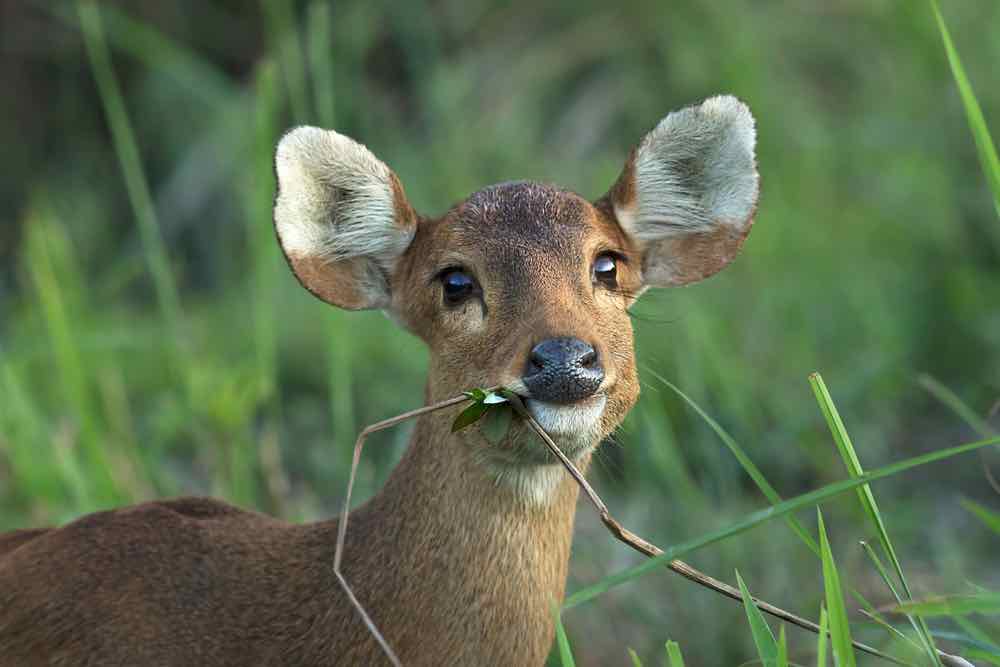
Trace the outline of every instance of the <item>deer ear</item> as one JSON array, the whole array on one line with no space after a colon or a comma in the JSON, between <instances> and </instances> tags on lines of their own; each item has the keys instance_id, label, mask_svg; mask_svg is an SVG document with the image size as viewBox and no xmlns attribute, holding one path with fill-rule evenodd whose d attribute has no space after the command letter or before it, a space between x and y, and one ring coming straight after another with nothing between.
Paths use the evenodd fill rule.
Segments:
<instances>
[{"instance_id":1,"label":"deer ear","mask_svg":"<svg viewBox=\"0 0 1000 667\"><path fill-rule=\"evenodd\" d=\"M733 96L719 96L667 115L633 150L620 177L607 195L620 225L637 243L643 253L643 280L646 285L660 287L682 285L703 279L722 269L736 256L751 228L759 194L759 179L755 162L755 133L754 120L747 106Z\"/></svg>"},{"instance_id":2,"label":"deer ear","mask_svg":"<svg viewBox=\"0 0 1000 667\"><path fill-rule=\"evenodd\" d=\"M323 301L348 309L387 308L390 303L390 278L396 262L409 245L415 233L417 217L407 201L400 182L393 172L362 145L343 135L313 127L299 127L286 134L278 144L275 159L278 187L274 210L274 222L279 242L294 274L304 287Z\"/></svg>"}]
</instances>

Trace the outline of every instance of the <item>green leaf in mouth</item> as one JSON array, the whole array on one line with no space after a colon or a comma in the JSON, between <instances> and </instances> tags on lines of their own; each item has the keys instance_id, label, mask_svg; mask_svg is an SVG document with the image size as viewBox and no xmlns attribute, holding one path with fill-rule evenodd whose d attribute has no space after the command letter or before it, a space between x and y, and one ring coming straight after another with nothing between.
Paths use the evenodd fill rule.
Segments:
<instances>
[{"instance_id":1,"label":"green leaf in mouth","mask_svg":"<svg viewBox=\"0 0 1000 667\"><path fill-rule=\"evenodd\" d=\"M458 432L479 420L487 411L488 406L480 401L474 401L459 414L454 421L451 428L452 433Z\"/></svg>"},{"instance_id":2,"label":"green leaf in mouth","mask_svg":"<svg viewBox=\"0 0 1000 667\"><path fill-rule=\"evenodd\" d=\"M497 445L506 437L511 427L513 416L513 411L509 405L494 405L487 411L480 424L480 429L483 434L492 444Z\"/></svg>"}]
</instances>

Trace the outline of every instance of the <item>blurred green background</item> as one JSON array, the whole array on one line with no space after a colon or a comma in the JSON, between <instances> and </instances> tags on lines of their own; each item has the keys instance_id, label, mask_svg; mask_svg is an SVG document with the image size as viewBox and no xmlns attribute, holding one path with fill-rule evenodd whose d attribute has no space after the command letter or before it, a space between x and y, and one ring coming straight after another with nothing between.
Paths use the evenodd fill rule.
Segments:
<instances>
[{"instance_id":1,"label":"blurred green background","mask_svg":"<svg viewBox=\"0 0 1000 667\"><path fill-rule=\"evenodd\" d=\"M938 379L982 416L1000 396L1000 228L929 5L915 0L679 3L573 1L496 3L482 1L258 2L105 2L85 41L76 6L59 2L0 2L3 161L0 165L0 529L58 523L101 508L170 495L206 492L297 521L331 515L344 495L352 440L363 425L420 405L427 352L381 314L337 312L302 291L284 265L270 227L273 147L284 129L303 122L333 127L362 141L398 173L418 211L436 215L485 184L519 177L557 182L596 199L614 181L630 147L668 111L723 91L741 96L757 115L762 196L756 225L740 258L722 274L694 287L646 294L634 310L644 395L614 441L606 444L591 476L617 518L664 547L725 524L766 503L703 420L648 372L653 370L679 385L731 431L783 496L792 496L846 476L805 377L822 371L867 468L974 438L975 433L920 385L920 373ZM963 592L970 583L1000 586L999 545L958 503L964 497L998 508L983 465L1000 466L995 450L981 459L970 455L880 482L875 489L904 566L918 594ZM678 639L691 665L736 665L755 656L741 606L663 572L564 614L579 665L626 664L626 646L652 657L667 638ZM696 553L690 562L729 581L736 565L756 595L814 618L823 592L818 561L778 522ZM991 128L1000 128L1000 4L992 0L946 0L942 8ZM842 575L877 604L889 599L856 541L869 535L853 495L824 506ZM570 591L641 559L611 539L589 508L581 505L569 586ZM375 492L406 444L403 427L371 439L360 472L358 500ZM858 616L856 637L885 646L885 633ZM809 659L814 640L791 630L792 658Z\"/></svg>"}]
</instances>

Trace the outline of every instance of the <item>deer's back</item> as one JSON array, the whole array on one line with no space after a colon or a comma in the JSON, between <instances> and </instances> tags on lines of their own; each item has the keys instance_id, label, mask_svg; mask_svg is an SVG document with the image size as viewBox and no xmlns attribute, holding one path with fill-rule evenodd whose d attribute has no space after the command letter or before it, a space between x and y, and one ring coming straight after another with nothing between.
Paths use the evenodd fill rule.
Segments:
<instances>
[{"instance_id":1,"label":"deer's back","mask_svg":"<svg viewBox=\"0 0 1000 667\"><path fill-rule=\"evenodd\" d=\"M305 650L310 629L329 607L330 558L309 530L209 499L189 498L145 504L89 515L61 528L11 533L0 537L0 665L64 664L71 665L139 664L148 665L210 665L284 664Z\"/></svg>"}]
</instances>

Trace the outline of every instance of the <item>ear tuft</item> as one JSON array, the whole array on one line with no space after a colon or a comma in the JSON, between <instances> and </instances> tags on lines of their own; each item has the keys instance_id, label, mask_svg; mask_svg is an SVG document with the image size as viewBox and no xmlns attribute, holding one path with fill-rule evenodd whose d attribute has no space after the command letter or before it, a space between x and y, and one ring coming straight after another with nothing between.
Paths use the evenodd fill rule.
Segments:
<instances>
[{"instance_id":1,"label":"ear tuft","mask_svg":"<svg viewBox=\"0 0 1000 667\"><path fill-rule=\"evenodd\" d=\"M348 308L383 307L388 302L387 279L397 259L407 248L415 232L416 215L410 207L396 176L364 146L341 134L313 127L299 127L287 133L279 142L275 160L278 188L274 211L274 221L279 241L294 272L305 287L324 300Z\"/></svg>"},{"instance_id":2,"label":"ear tuft","mask_svg":"<svg viewBox=\"0 0 1000 667\"><path fill-rule=\"evenodd\" d=\"M759 192L759 182L754 153L756 136L754 120L747 106L735 97L726 95L711 98L698 105L669 113L635 148L621 176L608 195L619 223L627 233L647 249L646 263L650 285L677 285L706 277L722 268L734 257L751 226Z\"/></svg>"}]
</instances>

